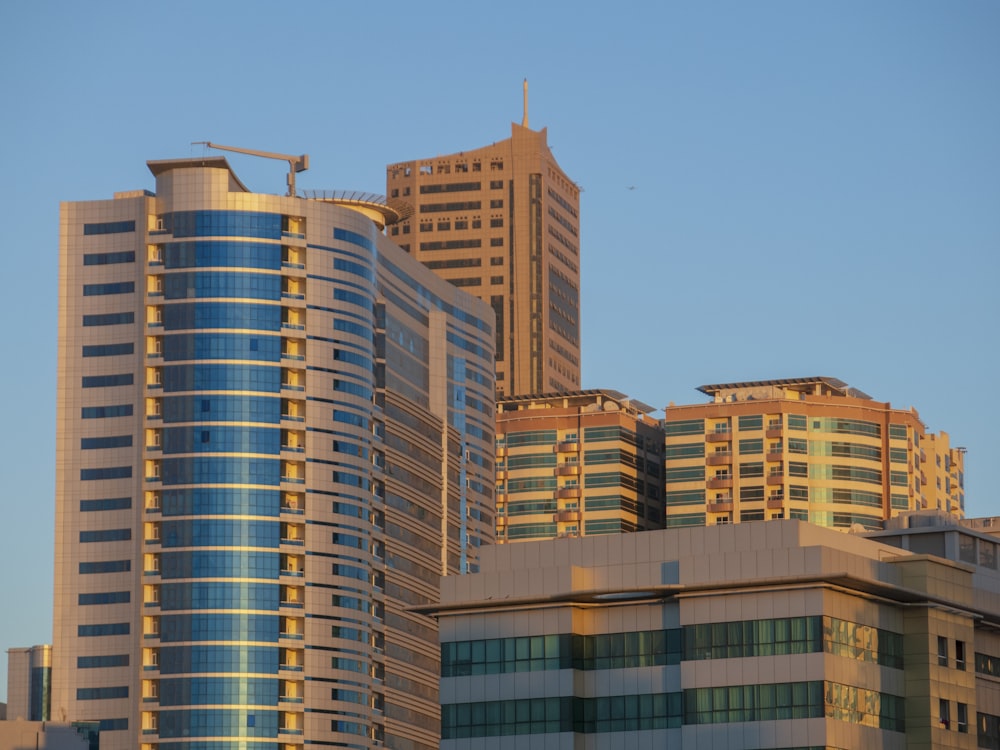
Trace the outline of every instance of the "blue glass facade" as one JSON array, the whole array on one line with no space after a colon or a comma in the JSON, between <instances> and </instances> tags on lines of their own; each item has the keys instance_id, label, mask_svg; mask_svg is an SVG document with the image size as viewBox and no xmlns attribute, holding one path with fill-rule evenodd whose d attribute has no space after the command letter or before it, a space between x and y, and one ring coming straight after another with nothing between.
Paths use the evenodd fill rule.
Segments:
<instances>
[{"instance_id":1,"label":"blue glass facade","mask_svg":"<svg viewBox=\"0 0 1000 750\"><path fill-rule=\"evenodd\" d=\"M281 322L281 246L276 242L195 239L163 245L162 353L159 443L159 506L161 515L158 562L158 706L156 717L159 738L229 737L233 740L204 743L220 749L240 747L246 739L278 737L280 556L281 399L281 337L255 331L280 332ZM255 212L195 211L164 216L165 228L177 237L239 236L277 240L281 231L281 215Z\"/></svg>"}]
</instances>

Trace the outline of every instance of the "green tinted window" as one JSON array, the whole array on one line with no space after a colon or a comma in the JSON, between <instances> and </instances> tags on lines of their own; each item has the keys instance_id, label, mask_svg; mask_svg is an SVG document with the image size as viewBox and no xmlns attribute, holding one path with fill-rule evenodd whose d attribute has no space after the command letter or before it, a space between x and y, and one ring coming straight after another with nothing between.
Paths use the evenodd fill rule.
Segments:
<instances>
[{"instance_id":1,"label":"green tinted window","mask_svg":"<svg viewBox=\"0 0 1000 750\"><path fill-rule=\"evenodd\" d=\"M704 419L698 419L694 420L672 421L664 421L663 428L666 435L687 435L704 434Z\"/></svg>"}]
</instances>

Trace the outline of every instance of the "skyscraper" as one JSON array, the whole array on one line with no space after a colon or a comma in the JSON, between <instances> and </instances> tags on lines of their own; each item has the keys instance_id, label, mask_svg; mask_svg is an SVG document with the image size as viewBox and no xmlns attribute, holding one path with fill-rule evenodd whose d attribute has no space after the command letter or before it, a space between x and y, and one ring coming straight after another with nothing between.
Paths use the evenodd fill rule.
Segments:
<instances>
[{"instance_id":1,"label":"skyscraper","mask_svg":"<svg viewBox=\"0 0 1000 750\"><path fill-rule=\"evenodd\" d=\"M880 529L883 521L908 510L941 510L962 518L964 514L964 451L951 448L947 433L929 434L915 409L895 409L832 377L812 377L706 385L698 389L713 399L709 403L667 406L665 410L667 526L708 525L786 518L806 520L819 525L845 529L858 525L870 529Z\"/></svg>"},{"instance_id":2,"label":"skyscraper","mask_svg":"<svg viewBox=\"0 0 1000 750\"><path fill-rule=\"evenodd\" d=\"M494 322L491 308L435 276L381 235L382 225L398 218L389 207L367 196L282 197L249 193L222 157L149 162L157 190L119 193L111 200L63 204L61 214L55 592L52 717L56 721L99 721L102 748L159 750L288 749L306 746L437 748L438 736L438 649L435 622L408 609L436 599L438 575L476 569L479 545L493 540Z\"/></svg>"},{"instance_id":3,"label":"skyscraper","mask_svg":"<svg viewBox=\"0 0 1000 750\"><path fill-rule=\"evenodd\" d=\"M580 390L580 231L578 186L562 171L547 145L547 130L529 130L526 115L522 125L512 124L511 138L470 151L392 164L387 167L387 192L390 201L403 202L414 212L389 229L390 236L428 268L492 305L496 316L497 395L510 396Z\"/></svg>"}]
</instances>

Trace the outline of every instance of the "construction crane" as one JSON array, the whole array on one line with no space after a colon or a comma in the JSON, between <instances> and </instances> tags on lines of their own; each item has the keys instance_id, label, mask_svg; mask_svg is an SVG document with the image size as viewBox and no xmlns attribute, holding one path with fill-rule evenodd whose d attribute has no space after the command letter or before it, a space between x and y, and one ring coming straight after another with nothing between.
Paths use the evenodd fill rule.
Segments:
<instances>
[{"instance_id":1,"label":"construction crane","mask_svg":"<svg viewBox=\"0 0 1000 750\"><path fill-rule=\"evenodd\" d=\"M203 145L209 148L265 158L287 161L289 165L289 171L287 179L289 197L295 197L296 193L295 184L295 174L307 170L309 166L309 155L305 154L297 156L229 146L203 141L205 142L193 142L192 145Z\"/></svg>"}]
</instances>

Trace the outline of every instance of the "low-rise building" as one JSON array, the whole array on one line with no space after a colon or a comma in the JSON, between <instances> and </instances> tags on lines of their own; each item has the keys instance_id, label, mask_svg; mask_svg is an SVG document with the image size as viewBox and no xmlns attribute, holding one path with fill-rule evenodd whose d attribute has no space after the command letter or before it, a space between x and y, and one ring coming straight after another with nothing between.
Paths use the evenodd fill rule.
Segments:
<instances>
[{"instance_id":1,"label":"low-rise building","mask_svg":"<svg viewBox=\"0 0 1000 750\"><path fill-rule=\"evenodd\" d=\"M480 573L442 578L442 601L437 608L442 646L442 749L548 748L583 750L658 747L691 748L1000 748L1000 578L996 563L997 539L942 514L929 525L906 523L870 539L792 520L674 529L484 548Z\"/></svg>"}]
</instances>

